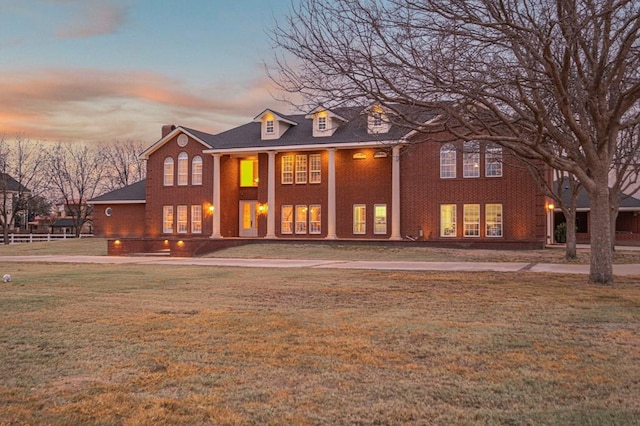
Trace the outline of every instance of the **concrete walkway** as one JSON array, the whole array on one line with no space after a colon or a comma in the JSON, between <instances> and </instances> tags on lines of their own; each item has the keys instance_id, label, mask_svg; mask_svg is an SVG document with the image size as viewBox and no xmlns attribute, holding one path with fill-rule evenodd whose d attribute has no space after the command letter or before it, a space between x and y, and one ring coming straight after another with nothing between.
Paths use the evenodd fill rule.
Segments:
<instances>
[{"instance_id":1,"label":"concrete walkway","mask_svg":"<svg viewBox=\"0 0 640 426\"><path fill-rule=\"evenodd\" d=\"M424 271L484 271L507 272L538 272L568 274L589 274L589 265L536 263L500 262L432 262L410 261L360 261L336 260L268 259L208 258L185 258L162 256L76 256L54 255L40 255L38 256L0 256L0 263L23 262L58 263L128 264L155 265L208 266L233 267L278 268L321 268L344 269L389 270ZM640 264L617 264L613 266L614 275L640 275Z\"/></svg>"}]
</instances>

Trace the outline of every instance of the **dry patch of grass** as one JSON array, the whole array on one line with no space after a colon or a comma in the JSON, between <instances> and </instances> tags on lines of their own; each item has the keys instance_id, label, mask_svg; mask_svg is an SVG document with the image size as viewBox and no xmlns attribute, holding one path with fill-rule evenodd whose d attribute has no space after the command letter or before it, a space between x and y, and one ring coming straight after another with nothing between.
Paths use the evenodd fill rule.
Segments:
<instances>
[{"instance_id":1,"label":"dry patch of grass","mask_svg":"<svg viewBox=\"0 0 640 426\"><path fill-rule=\"evenodd\" d=\"M99 256L107 254L107 240L102 238L85 238L75 239L70 238L64 240L46 241L40 242L5 245L0 242L0 256L17 255L94 255Z\"/></svg>"},{"instance_id":2,"label":"dry patch of grass","mask_svg":"<svg viewBox=\"0 0 640 426\"><path fill-rule=\"evenodd\" d=\"M640 414L640 277L619 277L615 287L586 286L582 277L533 274L341 271L310 269L272 269L153 266L0 264L0 270L11 270L15 280L0 289L0 410L5 424L367 424L605 423L632 424Z\"/></svg>"}]
</instances>

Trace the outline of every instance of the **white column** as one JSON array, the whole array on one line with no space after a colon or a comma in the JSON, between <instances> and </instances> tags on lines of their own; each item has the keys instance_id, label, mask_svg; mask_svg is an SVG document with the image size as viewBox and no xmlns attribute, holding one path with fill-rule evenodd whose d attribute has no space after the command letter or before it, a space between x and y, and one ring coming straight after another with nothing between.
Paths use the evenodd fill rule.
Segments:
<instances>
[{"instance_id":1,"label":"white column","mask_svg":"<svg viewBox=\"0 0 640 426\"><path fill-rule=\"evenodd\" d=\"M212 233L211 238L216 239L222 238L220 230L220 217L221 213L220 198L220 160L221 154L213 154L214 165L213 168L213 199L212 203L214 210L212 216Z\"/></svg>"},{"instance_id":2,"label":"white column","mask_svg":"<svg viewBox=\"0 0 640 426\"><path fill-rule=\"evenodd\" d=\"M276 151L268 151L268 184L267 207L268 207L267 214L267 232L265 238L270 239L276 239L275 230L275 219L276 213L275 206L275 181L276 177L275 164Z\"/></svg>"},{"instance_id":3,"label":"white column","mask_svg":"<svg viewBox=\"0 0 640 426\"><path fill-rule=\"evenodd\" d=\"M328 151L328 194L327 211L327 234L326 239L337 239L336 228L336 200L335 157L336 149L331 147Z\"/></svg>"},{"instance_id":4,"label":"white column","mask_svg":"<svg viewBox=\"0 0 640 426\"><path fill-rule=\"evenodd\" d=\"M392 203L391 210L392 216L390 240L401 240L402 238L400 232L400 214L401 216L400 202L400 145L395 145L392 150Z\"/></svg>"}]
</instances>

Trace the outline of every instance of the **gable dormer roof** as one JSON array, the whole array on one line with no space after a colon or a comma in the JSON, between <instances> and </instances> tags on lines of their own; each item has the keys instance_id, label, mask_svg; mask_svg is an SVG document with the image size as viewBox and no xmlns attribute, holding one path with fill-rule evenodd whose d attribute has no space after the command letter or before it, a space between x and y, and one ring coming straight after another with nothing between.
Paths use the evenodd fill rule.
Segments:
<instances>
[{"instance_id":1,"label":"gable dormer roof","mask_svg":"<svg viewBox=\"0 0 640 426\"><path fill-rule=\"evenodd\" d=\"M269 109L265 109L264 111L254 118L254 122L261 123L261 140L270 140L279 139L290 127L298 125L297 123L285 117L279 113Z\"/></svg>"},{"instance_id":2,"label":"gable dormer roof","mask_svg":"<svg viewBox=\"0 0 640 426\"><path fill-rule=\"evenodd\" d=\"M323 107L324 106L319 106L305 116L305 119L311 119L313 123L312 130L312 137L327 137L332 136L341 124L349 122L347 119L331 110Z\"/></svg>"},{"instance_id":3,"label":"gable dormer roof","mask_svg":"<svg viewBox=\"0 0 640 426\"><path fill-rule=\"evenodd\" d=\"M200 136L207 135L207 134L184 127L172 125L170 126L163 126L163 137L155 143L142 152L139 157L146 160L154 152L167 143L181 134L184 134L202 145L205 149L211 146Z\"/></svg>"}]
</instances>

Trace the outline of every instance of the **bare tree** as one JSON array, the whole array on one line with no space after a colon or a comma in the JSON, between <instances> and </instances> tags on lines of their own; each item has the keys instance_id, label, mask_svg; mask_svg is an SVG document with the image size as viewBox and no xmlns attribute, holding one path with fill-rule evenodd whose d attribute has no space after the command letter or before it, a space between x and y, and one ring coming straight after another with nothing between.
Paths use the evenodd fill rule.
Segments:
<instances>
[{"instance_id":1,"label":"bare tree","mask_svg":"<svg viewBox=\"0 0 640 426\"><path fill-rule=\"evenodd\" d=\"M53 191L62 202L66 210L73 220L76 238L80 235L83 226L87 221L91 213L87 201L96 196L103 183L105 168L104 152L102 148L81 144L71 144L59 143L51 150L46 166L46 175Z\"/></svg>"},{"instance_id":2,"label":"bare tree","mask_svg":"<svg viewBox=\"0 0 640 426\"><path fill-rule=\"evenodd\" d=\"M402 108L394 109L405 124L423 132L447 130L460 139L495 142L529 160L542 161L552 168L573 174L587 192L591 206L591 253L590 282L606 284L613 283L609 175L615 155L620 132L639 123L638 105L640 97L640 2L630 0L301 0L285 21L273 30L272 37L277 50L275 79L283 88L330 107L340 103L375 101L392 110L398 105L442 110L444 118L437 126L428 127L402 114Z\"/></svg>"},{"instance_id":3,"label":"bare tree","mask_svg":"<svg viewBox=\"0 0 640 426\"><path fill-rule=\"evenodd\" d=\"M33 142L19 135L12 142L8 142L4 138L0 138L0 224L3 229L3 238L4 244L10 244L8 235L11 227L16 223L19 217L25 225L28 220L28 208L30 199L43 193L44 189L42 167L45 158L41 143Z\"/></svg>"},{"instance_id":4,"label":"bare tree","mask_svg":"<svg viewBox=\"0 0 640 426\"><path fill-rule=\"evenodd\" d=\"M112 191L129 185L144 179L146 175L146 164L138 155L146 148L141 141L125 140L127 141L116 141L112 144L105 147L105 159L106 163L105 182L105 191Z\"/></svg>"}]
</instances>

